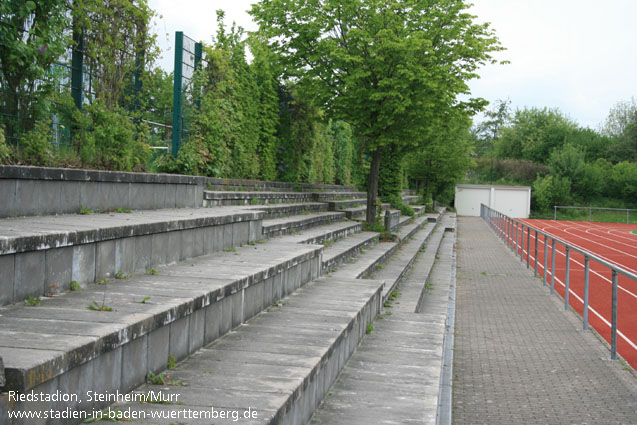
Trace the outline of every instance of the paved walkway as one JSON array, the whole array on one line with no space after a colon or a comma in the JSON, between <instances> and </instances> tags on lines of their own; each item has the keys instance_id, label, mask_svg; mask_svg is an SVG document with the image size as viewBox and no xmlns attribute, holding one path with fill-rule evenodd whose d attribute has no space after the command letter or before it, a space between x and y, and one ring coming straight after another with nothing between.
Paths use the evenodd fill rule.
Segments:
<instances>
[{"instance_id":1,"label":"paved walkway","mask_svg":"<svg viewBox=\"0 0 637 425\"><path fill-rule=\"evenodd\" d=\"M453 400L453 424L525 424L637 424L637 379L618 362L609 361L609 351L592 333L581 331L581 322L574 313L563 311L563 304L544 287L496 237L480 218L459 217L458 242L457 297Z\"/></svg>"}]
</instances>

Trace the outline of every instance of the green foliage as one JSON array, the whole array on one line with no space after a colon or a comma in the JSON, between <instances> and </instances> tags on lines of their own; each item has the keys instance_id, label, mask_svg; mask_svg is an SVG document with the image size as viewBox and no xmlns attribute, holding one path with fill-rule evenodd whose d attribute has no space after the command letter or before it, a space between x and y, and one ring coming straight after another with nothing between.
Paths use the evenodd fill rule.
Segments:
<instances>
[{"instance_id":1,"label":"green foliage","mask_svg":"<svg viewBox=\"0 0 637 425\"><path fill-rule=\"evenodd\" d=\"M5 0L0 3L0 87L2 87L2 102L3 113L0 117L0 122L5 124L6 137L14 143L23 135L29 132L37 121L46 117L56 82L56 74L49 72L62 55L69 42L69 36L65 31L70 25L70 16L67 12L67 0L41 0L35 1Z\"/></svg>"},{"instance_id":2,"label":"green foliage","mask_svg":"<svg viewBox=\"0 0 637 425\"><path fill-rule=\"evenodd\" d=\"M506 184L531 185L538 175L543 176L549 173L549 168L542 164L535 163L529 160L507 159L502 159L490 157L484 158L474 158L475 165L467 172L467 178L469 182L477 184Z\"/></svg>"},{"instance_id":3,"label":"green foliage","mask_svg":"<svg viewBox=\"0 0 637 425\"><path fill-rule=\"evenodd\" d=\"M334 120L330 120L329 128L334 154L335 179L335 183L343 185L351 185L353 180L353 170L354 166L353 162L355 149L351 127L343 121Z\"/></svg>"},{"instance_id":4,"label":"green foliage","mask_svg":"<svg viewBox=\"0 0 637 425\"><path fill-rule=\"evenodd\" d=\"M612 194L617 195L625 199L630 200L634 203L637 198L637 163L633 162L624 161L614 165L611 176L612 180L611 181Z\"/></svg>"},{"instance_id":5,"label":"green foliage","mask_svg":"<svg viewBox=\"0 0 637 425\"><path fill-rule=\"evenodd\" d=\"M350 123L363 142L364 151L372 155L369 183L368 221L374 222L371 203L376 194L380 164L380 147L392 145L413 148L424 128L430 126L430 114L457 105L456 94L469 92L466 81L474 77L477 66L491 60L490 52L500 50L497 40L487 25L473 25L472 16L463 11L468 7L463 1L403 2L379 1L372 6L361 0L310 2L295 0L272 0L255 4L250 12L281 58L285 77L297 80L305 93L318 104L325 105L327 112ZM479 109L485 103L480 100L470 100L461 107L467 111Z\"/></svg>"},{"instance_id":6,"label":"green foliage","mask_svg":"<svg viewBox=\"0 0 637 425\"><path fill-rule=\"evenodd\" d=\"M7 144L4 135L4 131L2 127L0 127L0 164L3 164L8 163L11 157L11 150Z\"/></svg>"},{"instance_id":7,"label":"green foliage","mask_svg":"<svg viewBox=\"0 0 637 425\"><path fill-rule=\"evenodd\" d=\"M48 166L52 152L52 146L50 141L51 135L50 123L47 121L38 121L30 131L22 134L19 144L20 148L19 157L29 164L44 166Z\"/></svg>"},{"instance_id":8,"label":"green foliage","mask_svg":"<svg viewBox=\"0 0 637 425\"><path fill-rule=\"evenodd\" d=\"M470 141L469 132L470 121L463 110L445 111L436 118L434 128L420 136L421 148L416 152L406 156L406 168L409 178L416 181L417 190L426 199L433 199L445 203L451 201L455 184L462 181L473 162L469 155L472 148Z\"/></svg>"},{"instance_id":9,"label":"green foliage","mask_svg":"<svg viewBox=\"0 0 637 425\"><path fill-rule=\"evenodd\" d=\"M37 297L28 296L28 298L24 300L24 305L34 307L39 305L41 301L40 297L39 296Z\"/></svg>"},{"instance_id":10,"label":"green foliage","mask_svg":"<svg viewBox=\"0 0 637 425\"><path fill-rule=\"evenodd\" d=\"M96 301L92 301L94 302L90 304L86 307L90 310L104 312L112 312L113 310L112 308L107 306L106 306L103 301L101 305Z\"/></svg>"},{"instance_id":11,"label":"green foliage","mask_svg":"<svg viewBox=\"0 0 637 425\"><path fill-rule=\"evenodd\" d=\"M516 111L511 121L511 125L501 130L501 137L496 144L496 153L499 158L525 159L541 163L546 160L553 149L562 147L566 141L569 134L576 128L576 124L563 115L559 110L543 108L527 108Z\"/></svg>"},{"instance_id":12,"label":"green foliage","mask_svg":"<svg viewBox=\"0 0 637 425\"><path fill-rule=\"evenodd\" d=\"M108 109L105 103L100 99L85 107L80 115L76 113L78 128L82 129L74 139L73 142L82 159L84 164L99 168L129 171L142 169L149 159L151 154L149 146L145 141L145 137L140 138L132 121L127 118L122 118L127 113L115 105L113 110Z\"/></svg>"},{"instance_id":13,"label":"green foliage","mask_svg":"<svg viewBox=\"0 0 637 425\"><path fill-rule=\"evenodd\" d=\"M533 184L533 190L532 194L537 208L542 211L547 211L551 209L556 205L570 205L571 199L571 181L566 177L547 175L549 176L539 177Z\"/></svg>"}]
</instances>

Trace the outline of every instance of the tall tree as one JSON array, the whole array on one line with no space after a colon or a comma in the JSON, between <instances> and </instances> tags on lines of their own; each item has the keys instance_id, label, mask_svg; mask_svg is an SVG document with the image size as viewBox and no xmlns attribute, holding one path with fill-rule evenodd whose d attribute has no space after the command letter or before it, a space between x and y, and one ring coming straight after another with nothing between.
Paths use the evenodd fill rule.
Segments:
<instances>
[{"instance_id":1,"label":"tall tree","mask_svg":"<svg viewBox=\"0 0 637 425\"><path fill-rule=\"evenodd\" d=\"M283 61L285 77L297 80L318 104L325 107L327 111L351 124L371 155L371 164L367 192L367 221L374 224L379 171L383 148L413 146L427 124L428 115L436 108L448 108L458 104L456 95L469 92L466 81L476 76L475 71L480 65L492 60L490 53L502 48L487 24L475 24L472 16L464 11L468 6L463 0L314 0L264 0L252 6L251 14L270 39L272 48L280 54ZM477 109L484 105L484 101L472 99L467 102L470 108Z\"/></svg>"}]
</instances>

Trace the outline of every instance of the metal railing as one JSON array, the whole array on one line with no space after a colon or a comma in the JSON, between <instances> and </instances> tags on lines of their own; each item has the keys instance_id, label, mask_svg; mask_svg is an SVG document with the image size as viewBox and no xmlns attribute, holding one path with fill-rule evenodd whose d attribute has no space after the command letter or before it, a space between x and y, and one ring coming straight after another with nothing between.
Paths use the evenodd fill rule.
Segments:
<instances>
[{"instance_id":1,"label":"metal railing","mask_svg":"<svg viewBox=\"0 0 637 425\"><path fill-rule=\"evenodd\" d=\"M637 275L621 268L591 253L533 227L523 222L509 217L481 203L481 217L512 250L517 257L519 252L520 261L524 262L524 245L526 241L526 266L530 269L531 247L530 242L532 233L534 233L534 276L538 276L538 242L539 236L543 236L544 250L544 262L542 266L544 270L542 274L543 285L547 286L548 256L549 248L551 252L550 269L550 292L552 296L555 291L556 244L564 245L565 249L565 268L564 283L565 288L564 304L566 310L569 306L569 292L571 252L577 252L584 256L584 268L583 329L588 330L590 261L592 260L611 270L612 281L611 343L611 359L616 360L617 344L617 321L618 275L623 275L637 282Z\"/></svg>"}]
</instances>

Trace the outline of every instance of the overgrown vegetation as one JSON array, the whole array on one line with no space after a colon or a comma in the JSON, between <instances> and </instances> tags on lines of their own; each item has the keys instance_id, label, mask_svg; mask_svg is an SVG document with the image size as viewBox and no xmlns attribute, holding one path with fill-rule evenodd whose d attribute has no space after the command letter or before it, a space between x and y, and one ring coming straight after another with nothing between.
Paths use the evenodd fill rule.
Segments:
<instances>
[{"instance_id":1,"label":"overgrown vegetation","mask_svg":"<svg viewBox=\"0 0 637 425\"><path fill-rule=\"evenodd\" d=\"M603 126L598 131L581 127L556 109L540 108L527 108L511 112L508 101L498 101L487 115L487 120L473 129L475 164L468 175L468 182L477 183L532 185L532 205L534 214L540 216L552 215L553 205L591 205L602 207L637 208L637 103L634 98L628 102L620 102L612 108Z\"/></svg>"},{"instance_id":2,"label":"overgrown vegetation","mask_svg":"<svg viewBox=\"0 0 637 425\"><path fill-rule=\"evenodd\" d=\"M261 29L248 36L241 27L224 25L224 12L217 12L217 30L211 45L204 45L205 59L196 71L186 94L187 134L177 156L161 155L153 162L151 145L156 142L149 121L171 126L173 75L156 67L157 47L149 28L154 13L145 0L85 0L70 2L49 0L1 3L0 83L3 93L0 139L0 160L4 164L20 164L166 172L221 177L354 185L368 190L368 223L373 224L379 217L376 213L377 197L410 216L414 211L400 200L402 188L417 188L425 200L449 198L452 188L470 165L470 117L485 106L485 100L469 98L467 81L475 77L477 68L492 60L491 53L502 49L489 25L475 24L464 1L400 2L380 1L371 6L368 0L310 3L293 0L277 0L255 4L251 12ZM72 57L81 51L88 80L81 91L69 87Z\"/></svg>"}]
</instances>

